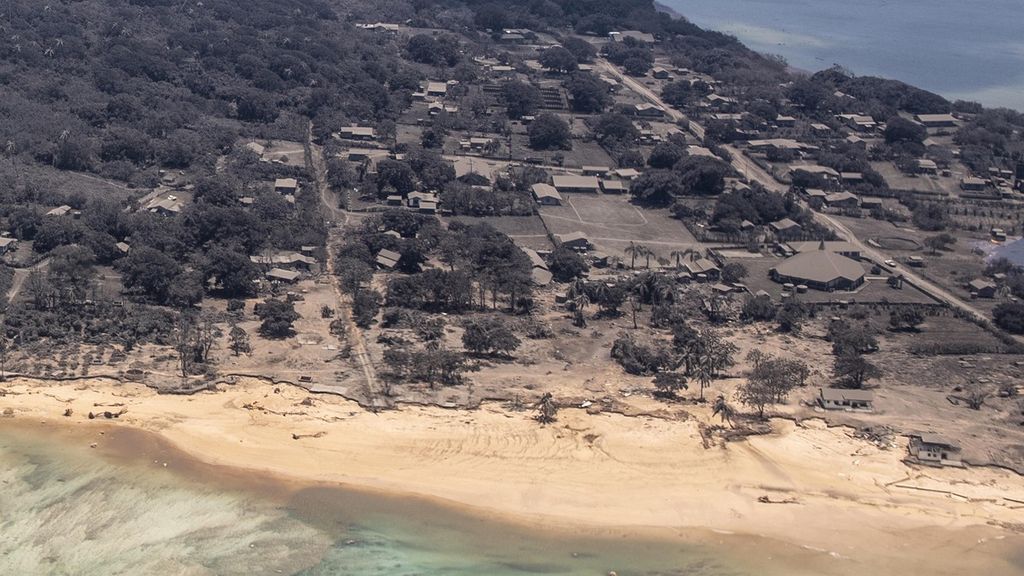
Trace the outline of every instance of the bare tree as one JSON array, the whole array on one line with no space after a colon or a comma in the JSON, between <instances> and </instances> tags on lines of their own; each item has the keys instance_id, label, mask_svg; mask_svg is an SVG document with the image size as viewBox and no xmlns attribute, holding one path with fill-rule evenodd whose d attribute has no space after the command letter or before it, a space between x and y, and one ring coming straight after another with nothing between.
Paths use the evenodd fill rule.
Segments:
<instances>
[{"instance_id":1,"label":"bare tree","mask_svg":"<svg viewBox=\"0 0 1024 576\"><path fill-rule=\"evenodd\" d=\"M537 421L543 424L549 424L555 422L557 419L558 406L555 402L551 393L545 393L537 404L537 408L538 414L534 417Z\"/></svg>"},{"instance_id":2,"label":"bare tree","mask_svg":"<svg viewBox=\"0 0 1024 576\"><path fill-rule=\"evenodd\" d=\"M195 361L194 340L195 324L193 318L183 313L179 318L173 334L173 338L174 348L178 355L178 365L182 378L186 378L190 374Z\"/></svg>"}]
</instances>

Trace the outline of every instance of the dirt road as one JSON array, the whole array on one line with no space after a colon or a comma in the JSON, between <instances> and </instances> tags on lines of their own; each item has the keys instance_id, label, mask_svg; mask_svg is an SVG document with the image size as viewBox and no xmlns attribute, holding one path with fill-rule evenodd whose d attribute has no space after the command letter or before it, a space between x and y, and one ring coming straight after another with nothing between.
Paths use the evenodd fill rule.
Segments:
<instances>
[{"instance_id":1,"label":"dirt road","mask_svg":"<svg viewBox=\"0 0 1024 576\"><path fill-rule=\"evenodd\" d=\"M364 375L368 398L373 402L382 397L377 380L375 368L367 351L361 330L352 319L350 299L341 288L330 248L340 241L345 225L348 221L348 215L345 210L338 208L338 199L327 183L327 170L321 149L313 144L313 126L311 121L307 127L306 160L325 213L331 221L328 228L328 237L327 241L328 253L326 257L325 270L329 277L339 303L339 313L346 323L348 338L352 346L352 351Z\"/></svg>"}]
</instances>

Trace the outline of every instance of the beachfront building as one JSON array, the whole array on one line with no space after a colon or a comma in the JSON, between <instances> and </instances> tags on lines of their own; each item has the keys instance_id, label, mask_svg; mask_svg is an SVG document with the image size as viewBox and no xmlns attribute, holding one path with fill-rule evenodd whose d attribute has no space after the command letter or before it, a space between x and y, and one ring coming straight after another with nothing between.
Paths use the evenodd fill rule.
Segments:
<instances>
[{"instance_id":1,"label":"beachfront building","mask_svg":"<svg viewBox=\"0 0 1024 576\"><path fill-rule=\"evenodd\" d=\"M955 443L933 433L923 433L910 436L909 451L912 457L923 463L956 466L962 466L961 455L961 447Z\"/></svg>"},{"instance_id":2,"label":"beachfront building","mask_svg":"<svg viewBox=\"0 0 1024 576\"><path fill-rule=\"evenodd\" d=\"M851 389L829 388L821 388L818 400L819 405L826 410L861 410L870 411L873 407L874 396L872 391Z\"/></svg>"}]
</instances>

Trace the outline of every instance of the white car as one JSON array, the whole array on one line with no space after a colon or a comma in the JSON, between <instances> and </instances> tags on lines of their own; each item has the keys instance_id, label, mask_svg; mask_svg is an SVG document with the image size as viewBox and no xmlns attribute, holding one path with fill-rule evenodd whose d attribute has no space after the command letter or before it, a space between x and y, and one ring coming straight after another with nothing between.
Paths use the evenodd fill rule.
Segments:
<instances>
[{"instance_id":1,"label":"white car","mask_svg":"<svg viewBox=\"0 0 1024 576\"><path fill-rule=\"evenodd\" d=\"M887 260L883 263L887 266L891 267L895 267L898 265L897 264L894 260L890 259L891 260Z\"/></svg>"}]
</instances>

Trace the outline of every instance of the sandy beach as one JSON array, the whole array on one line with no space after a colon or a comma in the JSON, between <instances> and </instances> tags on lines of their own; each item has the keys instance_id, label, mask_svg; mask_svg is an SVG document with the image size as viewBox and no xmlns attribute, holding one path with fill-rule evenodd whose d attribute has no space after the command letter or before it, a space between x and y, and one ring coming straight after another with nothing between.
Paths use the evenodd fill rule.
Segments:
<instances>
[{"instance_id":1,"label":"sandy beach","mask_svg":"<svg viewBox=\"0 0 1024 576\"><path fill-rule=\"evenodd\" d=\"M919 573L923 561L934 574L975 573L1020 574L1021 517L1024 506L1024 480L1010 472L989 468L952 469L912 468L902 463L903 446L884 451L840 428L829 428L819 421L774 421L775 433L705 450L701 444L697 422L607 414L591 415L580 409L563 409L556 424L540 427L529 412L511 412L490 403L473 412L408 406L374 415L337 396L311 396L299 388L249 380L192 396L161 396L142 385L97 379L58 383L16 380L4 383L0 409L13 409L12 421L43 422L55 427L80 429L82 443L105 442L99 431L110 423L154 433L204 463L255 471L297 482L340 484L395 494L423 496L513 522L570 530L635 530L672 538L695 529L710 533L760 536L791 544L795 550L818 551L833 573ZM118 420L88 419L88 412L128 410Z\"/></svg>"}]
</instances>

